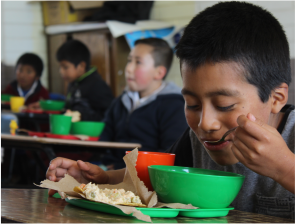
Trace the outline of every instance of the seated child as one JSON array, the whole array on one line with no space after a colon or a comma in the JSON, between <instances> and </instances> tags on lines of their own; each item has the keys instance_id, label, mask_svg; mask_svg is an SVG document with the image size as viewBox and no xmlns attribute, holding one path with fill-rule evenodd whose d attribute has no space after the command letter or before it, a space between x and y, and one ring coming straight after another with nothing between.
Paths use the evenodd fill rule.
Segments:
<instances>
[{"instance_id":1,"label":"seated child","mask_svg":"<svg viewBox=\"0 0 295 224\"><path fill-rule=\"evenodd\" d=\"M279 22L267 11L250 3L240 2L222 2L206 9L194 17L185 29L182 37L176 48L176 53L180 60L181 71L183 82L182 94L185 100L185 115L189 127L178 141L167 152L176 154L175 166L187 166L232 172L245 175L245 181L239 193L231 205L237 210L252 212L294 219L295 167L294 143L295 125L295 111L293 105L286 105L288 97L288 86L291 80L289 48L287 38ZM112 171L103 171L98 166L80 161L74 161L58 158L52 161L46 176L54 181L59 180L66 172L83 182L106 183L114 184L123 181L124 169ZM237 126L235 131L226 137L225 141L217 145L212 145L204 141L220 139L226 131Z\"/></svg>"},{"instance_id":2,"label":"seated child","mask_svg":"<svg viewBox=\"0 0 295 224\"><path fill-rule=\"evenodd\" d=\"M100 141L124 142L139 143L142 145L141 151L164 151L168 149L187 127L183 109L184 103L181 93L181 89L171 82L167 82L163 81L167 75L173 59L173 52L165 40L157 38L148 38L135 41L135 46L130 52L125 70L126 88L122 95L115 100L107 111L104 121L106 125L104 130L100 137ZM106 155L102 161L105 165L114 165L114 169L125 167L123 159L125 151L112 150L113 152Z\"/></svg>"},{"instance_id":3,"label":"seated child","mask_svg":"<svg viewBox=\"0 0 295 224\"><path fill-rule=\"evenodd\" d=\"M21 96L25 98L25 105L27 106L31 105L36 102L37 102L41 99L49 99L49 92L41 85L40 78L42 74L43 68L43 63L40 57L35 54L31 53L25 53L17 60L16 67L16 80L9 84L1 94L8 94L16 96Z\"/></svg>"},{"instance_id":4,"label":"seated child","mask_svg":"<svg viewBox=\"0 0 295 224\"><path fill-rule=\"evenodd\" d=\"M79 111L81 114L81 121L100 121L103 119L105 112L110 105L113 99L114 98L110 88L97 72L97 68L95 67L90 68L90 53L87 47L81 42L77 40L69 40L58 49L56 56L60 66L60 72L63 79L69 83L66 99L66 109L73 111Z\"/></svg>"}]
</instances>

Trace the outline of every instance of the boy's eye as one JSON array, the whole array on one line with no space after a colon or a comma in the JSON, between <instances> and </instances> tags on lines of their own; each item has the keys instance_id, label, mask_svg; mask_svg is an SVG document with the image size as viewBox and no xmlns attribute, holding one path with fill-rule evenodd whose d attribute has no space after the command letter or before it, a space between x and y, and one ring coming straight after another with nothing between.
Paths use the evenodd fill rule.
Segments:
<instances>
[{"instance_id":1,"label":"boy's eye","mask_svg":"<svg viewBox=\"0 0 295 224\"><path fill-rule=\"evenodd\" d=\"M194 110L198 109L199 106L197 105L191 105L193 106L186 105L186 108L189 110Z\"/></svg>"},{"instance_id":2,"label":"boy's eye","mask_svg":"<svg viewBox=\"0 0 295 224\"><path fill-rule=\"evenodd\" d=\"M218 107L217 105L217 108L221 111L227 111L231 109L232 109L232 107L236 104L231 105L226 107Z\"/></svg>"},{"instance_id":3,"label":"boy's eye","mask_svg":"<svg viewBox=\"0 0 295 224\"><path fill-rule=\"evenodd\" d=\"M141 62L140 61L136 61L136 64L141 64Z\"/></svg>"}]
</instances>

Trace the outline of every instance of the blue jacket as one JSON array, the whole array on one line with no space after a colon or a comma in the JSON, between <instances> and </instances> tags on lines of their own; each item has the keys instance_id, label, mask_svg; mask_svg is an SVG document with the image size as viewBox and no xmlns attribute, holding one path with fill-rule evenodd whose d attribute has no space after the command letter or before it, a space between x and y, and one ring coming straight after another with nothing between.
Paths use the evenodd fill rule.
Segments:
<instances>
[{"instance_id":1,"label":"blue jacket","mask_svg":"<svg viewBox=\"0 0 295 224\"><path fill-rule=\"evenodd\" d=\"M169 148L181 135L185 131L188 126L185 118L184 109L184 100L180 92L180 88L174 84L169 82L159 93L153 95L139 107L132 111L131 108L131 100L126 92L114 100L107 112L104 121L106 125L104 130L100 137L100 141L124 142L133 143L139 143L143 146L139 151L159 151L163 152ZM125 150L114 149L113 151L103 158L103 163L107 165L110 164L115 164L115 168L118 169L126 166L122 158L125 154Z\"/></svg>"}]
</instances>

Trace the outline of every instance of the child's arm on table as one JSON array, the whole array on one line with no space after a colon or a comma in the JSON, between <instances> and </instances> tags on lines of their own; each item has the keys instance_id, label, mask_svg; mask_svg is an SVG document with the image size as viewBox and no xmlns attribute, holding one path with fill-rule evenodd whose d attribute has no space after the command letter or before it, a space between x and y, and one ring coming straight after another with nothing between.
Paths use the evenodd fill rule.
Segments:
<instances>
[{"instance_id":1,"label":"child's arm on table","mask_svg":"<svg viewBox=\"0 0 295 224\"><path fill-rule=\"evenodd\" d=\"M125 168L120 170L106 171L102 170L99 166L86 162L80 161L82 160L75 161L61 157L57 157L51 161L48 169L46 173L46 178L52 181L58 181L63 178L66 173L70 175L75 178L78 182L88 184L86 183L92 182L98 184L116 184L122 182L124 177L125 172ZM50 190L48 195L52 195L57 191Z\"/></svg>"},{"instance_id":2,"label":"child's arm on table","mask_svg":"<svg viewBox=\"0 0 295 224\"><path fill-rule=\"evenodd\" d=\"M238 160L250 169L259 174L270 177L292 193L295 194L295 175L294 171L295 165L295 155L288 147L280 134L275 128L268 125L255 118L252 114L248 114L247 117L244 115L239 116L237 121L239 126L236 130L232 148L233 152Z\"/></svg>"}]
</instances>

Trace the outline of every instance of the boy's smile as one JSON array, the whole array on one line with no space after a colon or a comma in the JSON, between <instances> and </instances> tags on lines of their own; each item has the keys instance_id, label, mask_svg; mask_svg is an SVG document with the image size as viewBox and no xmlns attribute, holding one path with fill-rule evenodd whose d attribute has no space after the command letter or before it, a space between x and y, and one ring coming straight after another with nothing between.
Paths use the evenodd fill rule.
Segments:
<instances>
[{"instance_id":1,"label":"boy's smile","mask_svg":"<svg viewBox=\"0 0 295 224\"><path fill-rule=\"evenodd\" d=\"M271 99L264 103L260 100L257 89L254 85L249 84L246 80L243 74L243 69L234 62L228 63L208 63L191 71L184 61L181 66L181 70L183 81L183 88L182 92L185 100L185 113L188 124L200 141L205 147L208 153L215 162L221 165L230 165L238 162L231 149L234 132L226 137L225 142L215 146L208 144L204 144L204 141L210 141L219 140L226 131L237 126L237 118L241 115L246 115L250 112L256 117L268 124L271 112Z\"/></svg>"}]
</instances>

